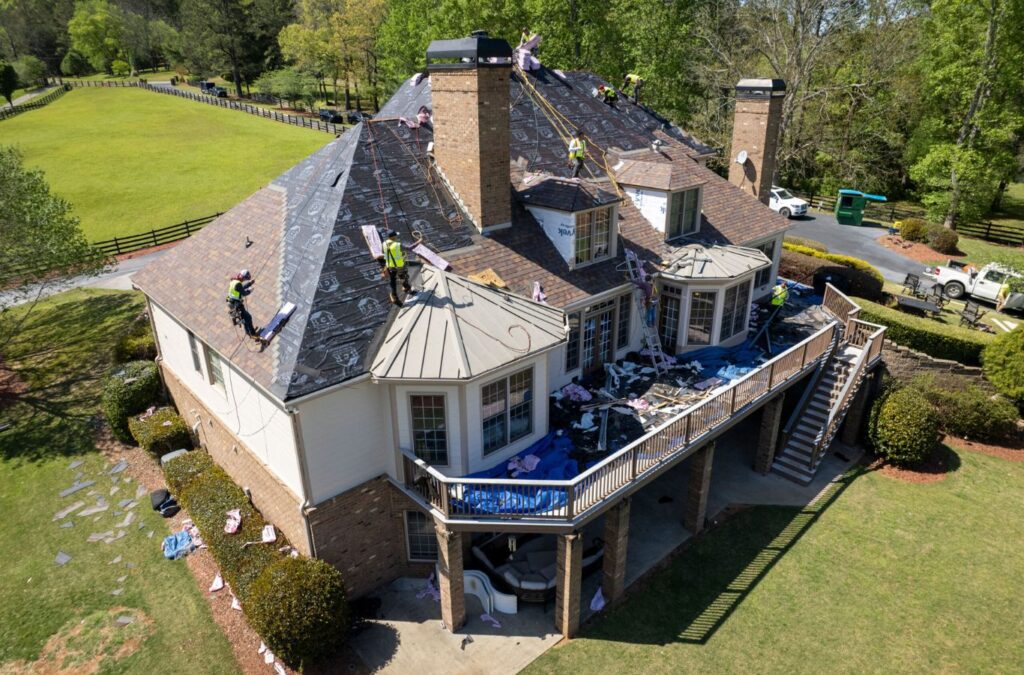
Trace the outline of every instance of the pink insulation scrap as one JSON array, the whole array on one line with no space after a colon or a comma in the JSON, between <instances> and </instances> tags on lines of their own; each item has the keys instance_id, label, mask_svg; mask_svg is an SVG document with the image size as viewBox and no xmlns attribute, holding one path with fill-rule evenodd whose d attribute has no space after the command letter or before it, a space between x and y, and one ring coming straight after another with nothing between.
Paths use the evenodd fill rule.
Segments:
<instances>
[{"instance_id":1,"label":"pink insulation scrap","mask_svg":"<svg viewBox=\"0 0 1024 675\"><path fill-rule=\"evenodd\" d=\"M575 383L570 383L561 388L561 393L570 400L576 402L586 402L591 401L593 397L589 391L583 387Z\"/></svg>"}]
</instances>

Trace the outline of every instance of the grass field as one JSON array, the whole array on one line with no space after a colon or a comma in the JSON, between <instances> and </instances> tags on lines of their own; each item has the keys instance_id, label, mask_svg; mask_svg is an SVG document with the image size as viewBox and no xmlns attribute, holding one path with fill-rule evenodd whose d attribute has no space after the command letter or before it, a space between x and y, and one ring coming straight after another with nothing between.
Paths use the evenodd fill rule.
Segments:
<instances>
[{"instance_id":1,"label":"grass field","mask_svg":"<svg viewBox=\"0 0 1024 675\"><path fill-rule=\"evenodd\" d=\"M0 144L12 144L21 149L27 165L44 170L53 190L73 204L86 234L92 241L138 233L226 210L332 139L327 134L139 89L75 89L48 106L0 123Z\"/></svg>"},{"instance_id":2,"label":"grass field","mask_svg":"<svg viewBox=\"0 0 1024 675\"><path fill-rule=\"evenodd\" d=\"M120 500L135 497L137 486L107 475L108 463L94 447L88 417L96 412L99 396L96 378L110 368L110 345L143 306L141 294L104 291L71 291L43 301L29 317L26 329L17 344L8 348L4 358L24 373L30 396L41 397L35 406L22 401L0 411L0 422L13 425L0 436L0 537L5 543L0 549L0 672L22 672L18 667L36 661L53 635L64 635L45 652L63 651L62 660L44 660L33 672L162 672L231 673L238 670L226 638L213 621L209 608L184 562L164 560L159 544L168 531L162 519L149 508L148 495L143 495L123 538L109 543L87 541L90 534L117 529L125 514L115 515ZM84 489L63 499L58 493L74 483L79 471L112 506L107 511L83 517L74 514L55 522L56 513L79 499L92 505L98 497ZM115 619L124 615L136 619L129 627L116 626ZM72 558L62 567L54 562L59 550ZM4 321L20 319L24 310L17 308ZM69 469L74 460L83 464ZM73 521L74 527L59 527Z\"/></svg>"},{"instance_id":3,"label":"grass field","mask_svg":"<svg viewBox=\"0 0 1024 675\"><path fill-rule=\"evenodd\" d=\"M1024 617L1019 608L1024 592L1024 546L1024 464L965 452L953 461L958 468L942 482L911 485L865 469L825 509L764 507L747 510L701 540L609 615L584 630L580 638L548 652L528 668L526 673L633 673L1014 672L1024 663Z\"/></svg>"}]
</instances>

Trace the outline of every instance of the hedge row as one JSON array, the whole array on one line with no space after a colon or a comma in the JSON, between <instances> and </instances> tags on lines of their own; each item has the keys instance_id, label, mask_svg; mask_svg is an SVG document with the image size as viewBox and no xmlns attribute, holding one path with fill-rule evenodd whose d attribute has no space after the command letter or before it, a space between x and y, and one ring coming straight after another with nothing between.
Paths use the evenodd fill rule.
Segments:
<instances>
[{"instance_id":1,"label":"hedge row","mask_svg":"<svg viewBox=\"0 0 1024 675\"><path fill-rule=\"evenodd\" d=\"M835 284L849 294L876 299L881 299L883 287L872 274L823 259L784 249L781 254L779 276L792 279L811 285L816 274L823 273Z\"/></svg>"},{"instance_id":2,"label":"hedge row","mask_svg":"<svg viewBox=\"0 0 1024 675\"><path fill-rule=\"evenodd\" d=\"M178 413L171 407L162 407L155 410L153 414L147 417L132 416L128 421L129 430L138 445L154 455L161 455L179 449L192 447L191 438L188 426Z\"/></svg>"},{"instance_id":3,"label":"hedge row","mask_svg":"<svg viewBox=\"0 0 1024 675\"><path fill-rule=\"evenodd\" d=\"M334 653L346 639L349 618L341 572L322 561L305 558L292 559L278 551L285 543L281 533L274 544L260 544L244 547L245 542L260 541L265 521L243 492L206 452L194 451L168 462L164 469L168 484L195 523L219 566L221 574L241 602L248 621L277 656L292 668L299 669ZM226 513L233 509L239 509L243 521L235 534L224 533Z\"/></svg>"},{"instance_id":4,"label":"hedge row","mask_svg":"<svg viewBox=\"0 0 1024 675\"><path fill-rule=\"evenodd\" d=\"M127 422L130 417L142 412L161 398L162 388L157 365L150 361L131 361L117 368L103 383L102 404L108 422L115 437L122 442L129 443L134 442Z\"/></svg>"},{"instance_id":5,"label":"hedge row","mask_svg":"<svg viewBox=\"0 0 1024 675\"><path fill-rule=\"evenodd\" d=\"M877 269L865 261L854 257L822 251L817 249L784 241L783 248L793 252L818 258L869 274L877 283L881 287L884 283L884 278Z\"/></svg>"},{"instance_id":6,"label":"hedge row","mask_svg":"<svg viewBox=\"0 0 1024 675\"><path fill-rule=\"evenodd\" d=\"M868 322L880 324L887 327L886 337L896 343L924 353L936 358L953 360L966 365L979 365L981 361L981 352L993 339L991 335L980 331L941 323L931 319L910 315L858 297L853 300L861 306L860 319Z\"/></svg>"},{"instance_id":7,"label":"hedge row","mask_svg":"<svg viewBox=\"0 0 1024 675\"><path fill-rule=\"evenodd\" d=\"M995 338L985 349L982 355L984 373L987 379L1003 394L1013 400L1024 403L1024 328L1018 328Z\"/></svg>"}]
</instances>

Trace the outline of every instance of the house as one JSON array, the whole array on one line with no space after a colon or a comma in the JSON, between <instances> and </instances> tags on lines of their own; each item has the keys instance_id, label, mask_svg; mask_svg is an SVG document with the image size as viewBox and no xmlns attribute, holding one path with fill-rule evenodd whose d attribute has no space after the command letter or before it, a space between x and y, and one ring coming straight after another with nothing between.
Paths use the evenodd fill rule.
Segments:
<instances>
[{"instance_id":1,"label":"house","mask_svg":"<svg viewBox=\"0 0 1024 675\"><path fill-rule=\"evenodd\" d=\"M623 265L628 250L654 274L659 300L655 323L663 350L672 355L710 346L735 346L748 338L749 304L771 292L787 221L767 207L783 83L748 79L739 83L733 149L747 150L726 181L704 166L713 151L650 110L624 100L609 106L590 93L602 81L593 74L513 67L510 45L479 32L469 38L433 42L427 52L428 72L407 80L373 120L360 123L134 276L134 283L147 295L166 385L199 442L251 494L253 502L302 552L336 564L355 596L401 575L426 575L438 565L444 622L454 630L464 621L463 558L472 532L531 532L557 535L556 625L568 637L579 626L580 526L604 514L606 596L620 595L628 536L628 496L668 465L690 457L695 464L687 527L701 529L716 433L761 408L770 409L757 464L766 473L774 462L783 390L815 372L811 393L823 391L824 415L802 441L799 428L787 438L784 452L801 453L802 471L812 470L881 346L879 330L856 322L856 307L830 288L823 303L838 319L742 380L584 472L551 487L522 480L482 483L464 477L497 466L549 435L547 393L644 346L643 312ZM418 294L396 309L364 240L362 226L397 230L406 243L419 237L451 266L418 268ZM266 320L288 301L296 312L265 351L256 347L229 321L223 300L228 277L246 267L257 281L247 304L257 320ZM567 136L575 127L589 143L582 179L571 179L565 161ZM488 511L469 499L479 489L515 494L533 506Z\"/></svg>"}]
</instances>

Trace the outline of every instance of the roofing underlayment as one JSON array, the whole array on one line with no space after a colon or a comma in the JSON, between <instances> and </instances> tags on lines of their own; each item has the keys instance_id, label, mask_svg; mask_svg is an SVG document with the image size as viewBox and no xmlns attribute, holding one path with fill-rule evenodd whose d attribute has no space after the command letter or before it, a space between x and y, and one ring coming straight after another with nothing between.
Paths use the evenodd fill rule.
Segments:
<instances>
[{"instance_id":1,"label":"roofing underlayment","mask_svg":"<svg viewBox=\"0 0 1024 675\"><path fill-rule=\"evenodd\" d=\"M565 342L566 328L564 313L560 310L432 268L423 268L422 289L407 301L390 326L373 361L371 372L376 377L384 379L470 379Z\"/></svg>"},{"instance_id":2,"label":"roofing underlayment","mask_svg":"<svg viewBox=\"0 0 1024 675\"><path fill-rule=\"evenodd\" d=\"M276 397L286 401L365 374L394 314L388 301L388 288L365 245L360 226L399 230L401 240L411 244L418 232L433 250L442 253L461 277L491 268L515 293L528 297L537 281L557 308L624 284L615 259L571 271L519 199L512 203L512 226L486 237L477 234L430 167L426 150L433 136L429 122L413 129L398 117L415 120L421 106L431 107L430 78L422 77L407 80L372 121L355 126L134 276L133 282L180 323ZM788 223L756 200L693 160L712 151L647 109L623 100L611 107L590 95L601 79L586 73L560 73L545 68L511 77L511 182L521 191L523 177L540 172L566 178L566 145L557 121L560 116L586 133L591 153L584 176L596 182L580 192L600 201L616 190L606 172L626 152L643 161L688 162L685 173L705 177L700 239L742 244L779 233ZM286 301L298 308L268 349L260 353L228 319L224 298L228 278L242 267L250 269L258 282L247 302L257 324L268 321ZM676 252L627 199L620 204L620 249L629 248L648 261L668 260ZM656 137L665 144L655 152L648 149Z\"/></svg>"}]
</instances>

